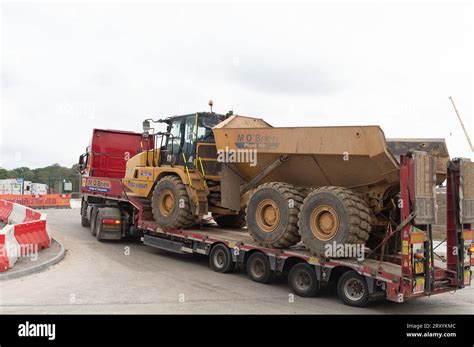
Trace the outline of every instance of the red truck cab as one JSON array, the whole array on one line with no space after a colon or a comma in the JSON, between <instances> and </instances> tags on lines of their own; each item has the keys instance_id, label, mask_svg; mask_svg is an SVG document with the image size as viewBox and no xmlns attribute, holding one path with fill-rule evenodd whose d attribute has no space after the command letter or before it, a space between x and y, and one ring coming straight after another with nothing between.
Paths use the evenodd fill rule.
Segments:
<instances>
[{"instance_id":1,"label":"red truck cab","mask_svg":"<svg viewBox=\"0 0 474 347\"><path fill-rule=\"evenodd\" d=\"M133 132L116 130L94 129L90 145L87 148L86 153L82 154L79 159L79 165L83 177L123 178L125 174L126 163L128 159L146 149L142 140L142 134Z\"/></svg>"}]
</instances>

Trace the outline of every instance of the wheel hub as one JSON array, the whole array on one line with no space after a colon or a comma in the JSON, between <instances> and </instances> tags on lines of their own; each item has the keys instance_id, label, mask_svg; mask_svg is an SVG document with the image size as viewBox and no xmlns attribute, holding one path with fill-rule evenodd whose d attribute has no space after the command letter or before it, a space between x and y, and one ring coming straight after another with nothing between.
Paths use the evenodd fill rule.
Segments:
<instances>
[{"instance_id":1,"label":"wheel hub","mask_svg":"<svg viewBox=\"0 0 474 347\"><path fill-rule=\"evenodd\" d=\"M356 301L362 298L365 292L364 286L362 282L360 280L356 279L352 279L348 281L347 281L344 286L344 290L345 296L351 300Z\"/></svg>"},{"instance_id":2,"label":"wheel hub","mask_svg":"<svg viewBox=\"0 0 474 347\"><path fill-rule=\"evenodd\" d=\"M254 276L258 278L263 276L264 272L264 265L260 260L256 260L254 263L252 268Z\"/></svg>"},{"instance_id":3,"label":"wheel hub","mask_svg":"<svg viewBox=\"0 0 474 347\"><path fill-rule=\"evenodd\" d=\"M175 201L173 192L169 189L165 189L160 193L158 198L159 202L159 206L160 212L162 215L167 216L171 215L174 210L175 205Z\"/></svg>"},{"instance_id":4,"label":"wheel hub","mask_svg":"<svg viewBox=\"0 0 474 347\"><path fill-rule=\"evenodd\" d=\"M303 291L307 290L310 285L311 281L311 280L308 274L300 271L297 275L296 278L296 284L299 289Z\"/></svg>"},{"instance_id":5,"label":"wheel hub","mask_svg":"<svg viewBox=\"0 0 474 347\"><path fill-rule=\"evenodd\" d=\"M225 256L223 252L221 251L217 253L215 260L218 267L222 267L225 263Z\"/></svg>"},{"instance_id":6,"label":"wheel hub","mask_svg":"<svg viewBox=\"0 0 474 347\"><path fill-rule=\"evenodd\" d=\"M310 225L311 231L316 238L322 241L327 241L332 239L337 233L339 229L340 223L337 213L334 208L328 205L321 205L314 209L310 217Z\"/></svg>"},{"instance_id":7,"label":"wheel hub","mask_svg":"<svg viewBox=\"0 0 474 347\"><path fill-rule=\"evenodd\" d=\"M273 200L269 199L265 199L260 202L257 207L256 212L256 221L259 228L265 232L270 232L274 231L280 222L280 210L277 204Z\"/></svg>"}]
</instances>

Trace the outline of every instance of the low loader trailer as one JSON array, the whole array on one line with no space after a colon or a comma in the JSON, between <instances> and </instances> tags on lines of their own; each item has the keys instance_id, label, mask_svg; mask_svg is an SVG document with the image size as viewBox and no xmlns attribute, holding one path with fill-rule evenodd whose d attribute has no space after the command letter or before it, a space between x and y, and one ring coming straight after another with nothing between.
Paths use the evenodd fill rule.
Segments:
<instances>
[{"instance_id":1,"label":"low loader trailer","mask_svg":"<svg viewBox=\"0 0 474 347\"><path fill-rule=\"evenodd\" d=\"M474 167L468 159L447 159L441 167L435 155L410 148L402 154L392 154L399 166L396 177L399 190L398 200L392 202L398 213L397 224L387 222L385 231L363 244L326 243L325 252L317 254L301 242L287 247L270 247L253 238L246 227L222 227L208 215L188 227L179 228L160 225L154 217L151 201L130 189L130 184L137 184L136 189L141 189L139 180L126 179L126 166L130 158L157 147L155 139L145 134L111 130L94 129L91 145L79 160L82 177L81 223L100 241L121 239L128 236L140 237L144 244L164 250L183 254L194 253L208 256L211 269L222 274L244 267L251 280L265 284L271 283L276 276L287 276L291 292L302 297L316 296L324 286L334 282L339 298L347 305L361 307L378 298L382 298L400 303L413 299L462 289L471 284L473 257L473 233L471 226L474 220ZM442 173L446 179L447 214L446 239L446 257L437 255L433 242L433 226L436 220L436 186ZM167 204L176 202L165 198L161 207L166 210ZM157 161L153 153L151 158L146 160Z\"/></svg>"}]
</instances>

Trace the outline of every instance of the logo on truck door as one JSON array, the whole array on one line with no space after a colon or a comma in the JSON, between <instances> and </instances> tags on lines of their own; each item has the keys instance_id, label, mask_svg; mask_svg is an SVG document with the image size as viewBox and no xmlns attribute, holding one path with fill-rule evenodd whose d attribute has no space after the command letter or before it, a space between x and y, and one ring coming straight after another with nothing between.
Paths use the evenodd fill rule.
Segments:
<instances>
[{"instance_id":1,"label":"logo on truck door","mask_svg":"<svg viewBox=\"0 0 474 347\"><path fill-rule=\"evenodd\" d=\"M110 181L106 180L91 178L83 178L83 187L90 191L105 192L109 192L111 189L111 185Z\"/></svg>"}]
</instances>

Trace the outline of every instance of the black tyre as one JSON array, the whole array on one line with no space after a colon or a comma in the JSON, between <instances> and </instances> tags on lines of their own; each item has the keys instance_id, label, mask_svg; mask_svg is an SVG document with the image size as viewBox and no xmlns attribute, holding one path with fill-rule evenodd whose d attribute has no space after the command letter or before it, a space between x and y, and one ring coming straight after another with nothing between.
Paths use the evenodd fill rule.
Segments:
<instances>
[{"instance_id":1,"label":"black tyre","mask_svg":"<svg viewBox=\"0 0 474 347\"><path fill-rule=\"evenodd\" d=\"M81 226L86 227L90 227L90 222L87 218L87 210L88 204L86 201L82 200L81 211Z\"/></svg>"},{"instance_id":2,"label":"black tyre","mask_svg":"<svg viewBox=\"0 0 474 347\"><path fill-rule=\"evenodd\" d=\"M269 261L267 256L260 252L252 253L247 261L247 273L251 280L260 283L267 284L272 282L273 278L273 272L271 269Z\"/></svg>"},{"instance_id":3,"label":"black tyre","mask_svg":"<svg viewBox=\"0 0 474 347\"><path fill-rule=\"evenodd\" d=\"M228 273L234 270L234 264L232 259L232 255L230 249L226 246L222 244L216 244L212 249L209 256L210 265L213 270L220 273Z\"/></svg>"},{"instance_id":4,"label":"black tyre","mask_svg":"<svg viewBox=\"0 0 474 347\"><path fill-rule=\"evenodd\" d=\"M93 207L91 211L90 222L90 227L91 235L95 237L97 234L97 216L98 208L94 207Z\"/></svg>"},{"instance_id":5,"label":"black tyre","mask_svg":"<svg viewBox=\"0 0 474 347\"><path fill-rule=\"evenodd\" d=\"M246 224L246 218L245 209L242 209L239 214L235 215L228 215L218 216L214 217L215 222L221 227L236 228L241 228L245 226Z\"/></svg>"},{"instance_id":6,"label":"black tyre","mask_svg":"<svg viewBox=\"0 0 474 347\"><path fill-rule=\"evenodd\" d=\"M339 298L346 304L350 306L362 307L366 306L369 301L369 291L367 283L366 278L355 271L351 270L344 273L339 279L337 285L337 290Z\"/></svg>"},{"instance_id":7,"label":"black tyre","mask_svg":"<svg viewBox=\"0 0 474 347\"><path fill-rule=\"evenodd\" d=\"M95 224L96 228L95 235L97 240L101 242L103 239L101 230L102 228L102 216L103 212L101 211L105 210L103 208L99 208L97 211L96 221Z\"/></svg>"},{"instance_id":8,"label":"black tyre","mask_svg":"<svg viewBox=\"0 0 474 347\"><path fill-rule=\"evenodd\" d=\"M331 187L327 186L316 189L310 193L304 200L298 220L299 231L304 245L314 254L321 255L325 255L326 245L336 243L336 245L353 244L364 244L369 237L371 229L371 211L366 202L351 190L339 187Z\"/></svg>"},{"instance_id":9,"label":"black tyre","mask_svg":"<svg viewBox=\"0 0 474 347\"><path fill-rule=\"evenodd\" d=\"M316 274L314 267L306 263L300 263L293 266L290 271L288 277L288 282L290 290L295 294L301 297L312 297L318 294L320 286Z\"/></svg>"},{"instance_id":10,"label":"black tyre","mask_svg":"<svg viewBox=\"0 0 474 347\"><path fill-rule=\"evenodd\" d=\"M180 229L181 228L185 228L195 224L196 220L192 212L190 201L186 188L179 177L172 175L167 175L160 179L154 188L152 200L152 207L153 215L156 221L160 226Z\"/></svg>"},{"instance_id":11,"label":"black tyre","mask_svg":"<svg viewBox=\"0 0 474 347\"><path fill-rule=\"evenodd\" d=\"M257 188L250 198L246 212L247 216L247 225L250 235L261 245L266 247L285 248L294 245L300 241L300 237L297 224L300 207L303 201L303 197L302 193L290 184L275 182L266 183Z\"/></svg>"}]
</instances>

